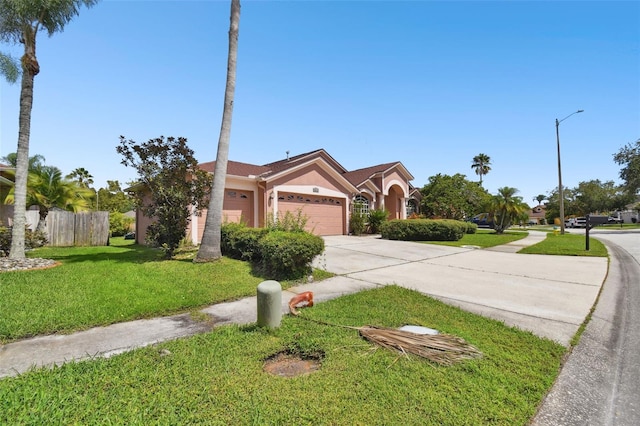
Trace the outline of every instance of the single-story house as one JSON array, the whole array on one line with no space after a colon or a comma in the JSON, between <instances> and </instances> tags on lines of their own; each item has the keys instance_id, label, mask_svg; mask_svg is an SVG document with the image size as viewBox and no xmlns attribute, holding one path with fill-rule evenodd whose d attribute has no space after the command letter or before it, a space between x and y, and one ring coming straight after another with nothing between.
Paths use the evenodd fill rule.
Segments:
<instances>
[{"instance_id":1,"label":"single-story house","mask_svg":"<svg viewBox=\"0 0 640 426\"><path fill-rule=\"evenodd\" d=\"M228 160L223 207L223 219L230 222L244 221L249 227L262 227L270 216L279 217L287 212L295 213L300 209L308 219L306 226L309 231L317 235L346 235L349 231L349 220L352 204L357 201L365 212L371 209L386 209L391 219L405 219L408 213L417 212L419 192L408 183L414 178L401 162L391 162L351 171L347 170L323 149L319 149L263 165L256 165ZM187 234L195 245L200 243L204 230L206 218L206 208L198 215L195 208ZM136 220L136 240L142 243L151 219L144 217L138 210ZM199 164L203 170L214 173L215 161Z\"/></svg>"}]
</instances>

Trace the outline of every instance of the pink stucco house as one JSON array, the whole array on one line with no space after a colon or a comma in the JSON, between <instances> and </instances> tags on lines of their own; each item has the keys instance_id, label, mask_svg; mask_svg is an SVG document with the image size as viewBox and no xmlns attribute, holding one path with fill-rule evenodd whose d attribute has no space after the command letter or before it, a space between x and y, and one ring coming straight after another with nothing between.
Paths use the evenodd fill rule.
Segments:
<instances>
[{"instance_id":1,"label":"pink stucco house","mask_svg":"<svg viewBox=\"0 0 640 426\"><path fill-rule=\"evenodd\" d=\"M263 165L256 165L233 161L228 162L223 209L224 219L230 222L244 221L250 227L262 227L271 213L275 218L287 212L295 213L300 209L308 218L307 229L317 235L344 235L349 233L349 217L352 205L356 201L363 203L365 209L387 209L390 218L406 218L408 213L417 211L420 193L409 184L413 177L401 162L386 163L351 171L347 170L323 149L320 149ZM200 243L204 229L206 217L206 208L201 215L193 215L188 234L194 244ZM136 223L136 234L139 242L143 242L150 219L142 216L138 211ZM215 162L207 162L199 165L203 170L213 173Z\"/></svg>"}]
</instances>

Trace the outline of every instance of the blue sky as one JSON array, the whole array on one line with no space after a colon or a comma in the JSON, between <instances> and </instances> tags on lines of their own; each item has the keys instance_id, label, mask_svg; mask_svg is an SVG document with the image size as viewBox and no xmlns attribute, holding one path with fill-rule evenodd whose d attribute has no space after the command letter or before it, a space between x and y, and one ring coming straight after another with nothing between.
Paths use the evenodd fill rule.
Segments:
<instances>
[{"instance_id":1,"label":"blue sky","mask_svg":"<svg viewBox=\"0 0 640 426\"><path fill-rule=\"evenodd\" d=\"M413 184L421 188L432 175L461 173L477 181L471 166L473 156L483 152L491 157L492 167L483 184L493 194L502 186L516 187L526 203L558 186L555 122L580 109L586 110L560 123L563 185L568 188L593 179L618 181L619 167L612 158L621 147L640 138L640 1L249 1L242 1L237 83L229 159L260 165L322 147L349 170L400 160L415 177ZM185 136L200 162L215 160L222 111L228 42L229 1L148 1L104 0L92 9L86 9L60 33L50 38L40 32L37 50L42 72L36 76L30 154L40 154L65 173L84 166L94 177L96 187L106 186L106 180L133 181L136 177L134 170L124 167L116 150L120 135L141 142L160 136ZM17 150L19 85L0 82L0 157ZM20 46L1 45L1 50L20 56Z\"/></svg>"}]
</instances>

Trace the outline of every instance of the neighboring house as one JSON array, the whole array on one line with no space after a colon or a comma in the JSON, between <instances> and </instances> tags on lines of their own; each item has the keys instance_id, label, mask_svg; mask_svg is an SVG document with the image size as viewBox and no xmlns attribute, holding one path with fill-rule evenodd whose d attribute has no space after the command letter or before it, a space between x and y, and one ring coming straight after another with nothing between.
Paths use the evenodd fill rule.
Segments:
<instances>
[{"instance_id":1,"label":"neighboring house","mask_svg":"<svg viewBox=\"0 0 640 426\"><path fill-rule=\"evenodd\" d=\"M540 224L544 223L545 216L546 210L546 206L545 206L541 204L537 206L532 208L529 213L529 223L532 224Z\"/></svg>"},{"instance_id":2,"label":"neighboring house","mask_svg":"<svg viewBox=\"0 0 640 426\"><path fill-rule=\"evenodd\" d=\"M640 198L637 198L634 202L626 205L624 210L615 212L610 215L618 219L623 223L638 223L640 216Z\"/></svg>"},{"instance_id":3,"label":"neighboring house","mask_svg":"<svg viewBox=\"0 0 640 426\"><path fill-rule=\"evenodd\" d=\"M348 171L324 150L320 149L264 165L255 165L233 161L228 161L223 208L223 219L230 222L244 221L249 227L263 227L269 217L280 217L287 212L295 213L300 209L308 219L306 229L317 235L346 235L349 231L349 216L352 203L356 201L361 203L365 211L386 208L391 219L407 218L407 203L412 210L420 204L409 182L414 178L401 162L392 162L356 170ZM200 216L194 213L187 233L194 244L199 244L203 235L206 218L206 209L202 209ZM151 220L138 211L136 218L136 241L142 243ZM199 165L203 170L213 173L216 162L207 162Z\"/></svg>"}]
</instances>

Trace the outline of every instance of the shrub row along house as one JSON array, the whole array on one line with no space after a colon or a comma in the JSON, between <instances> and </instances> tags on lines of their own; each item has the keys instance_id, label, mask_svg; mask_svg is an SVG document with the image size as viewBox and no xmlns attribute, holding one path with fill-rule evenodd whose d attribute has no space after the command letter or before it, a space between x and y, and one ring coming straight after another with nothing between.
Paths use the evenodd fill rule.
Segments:
<instances>
[{"instance_id":1,"label":"shrub row along house","mask_svg":"<svg viewBox=\"0 0 640 426\"><path fill-rule=\"evenodd\" d=\"M263 227L271 215L277 218L289 212L296 214L300 210L308 219L305 229L317 235L347 235L349 230L349 217L353 203L357 202L365 212L371 209L386 209L391 219L403 219L418 209L420 192L411 186L412 174L399 162L386 163L349 172L324 150L320 149L263 165L255 165L228 160L223 207L223 219L228 222L244 222L251 227ZM206 217L206 208L198 215L194 212L187 234L194 244L200 243L204 229ZM151 221L138 210L136 220L136 239L142 244ZM213 173L216 162L209 162L198 165L205 171Z\"/></svg>"}]
</instances>

